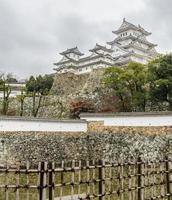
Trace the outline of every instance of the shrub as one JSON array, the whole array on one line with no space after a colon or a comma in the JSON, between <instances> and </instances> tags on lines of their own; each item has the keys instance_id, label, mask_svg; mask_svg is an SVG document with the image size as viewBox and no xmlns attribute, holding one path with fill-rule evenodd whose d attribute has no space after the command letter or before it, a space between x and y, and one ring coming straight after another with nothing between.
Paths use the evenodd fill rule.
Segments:
<instances>
[{"instance_id":1,"label":"shrub","mask_svg":"<svg viewBox=\"0 0 172 200\"><path fill-rule=\"evenodd\" d=\"M87 100L75 100L71 102L70 105L70 114L71 118L79 118L80 113L85 112L95 112L94 104L91 101Z\"/></svg>"}]
</instances>

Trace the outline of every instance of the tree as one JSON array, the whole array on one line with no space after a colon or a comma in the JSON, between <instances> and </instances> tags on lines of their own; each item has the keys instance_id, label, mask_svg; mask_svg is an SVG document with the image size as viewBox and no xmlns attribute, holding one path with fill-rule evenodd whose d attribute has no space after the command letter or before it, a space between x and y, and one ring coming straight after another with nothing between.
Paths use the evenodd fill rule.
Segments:
<instances>
[{"instance_id":1,"label":"tree","mask_svg":"<svg viewBox=\"0 0 172 200\"><path fill-rule=\"evenodd\" d=\"M124 70L123 68L114 67L110 67L105 70L105 72L103 80L104 85L109 88L112 89L113 93L118 97L119 101L119 105L121 109L119 110L124 111L129 111L129 109L126 103L127 101L128 103L128 95L126 87L123 81L122 82Z\"/></svg>"},{"instance_id":2,"label":"tree","mask_svg":"<svg viewBox=\"0 0 172 200\"><path fill-rule=\"evenodd\" d=\"M107 69L106 70L104 75L103 82L108 88L112 89L115 94L119 99L121 110L122 111L126 112L127 111L145 111L147 100L147 93L148 95L147 86L147 68L143 65L138 63L132 62L126 66L120 67L111 67Z\"/></svg>"},{"instance_id":3,"label":"tree","mask_svg":"<svg viewBox=\"0 0 172 200\"><path fill-rule=\"evenodd\" d=\"M17 95L17 99L20 103L20 116L23 116L24 108L24 103L25 99L27 96L25 93L25 88L22 88L21 90L21 94L19 95Z\"/></svg>"},{"instance_id":4,"label":"tree","mask_svg":"<svg viewBox=\"0 0 172 200\"><path fill-rule=\"evenodd\" d=\"M10 74L7 74L6 78L6 82L9 83L17 83L18 81L14 76L12 73L8 73Z\"/></svg>"},{"instance_id":5,"label":"tree","mask_svg":"<svg viewBox=\"0 0 172 200\"><path fill-rule=\"evenodd\" d=\"M29 80L26 83L26 91L28 95L32 97L33 101L32 108L32 116L36 117L41 106L42 99L43 97L48 95L51 88L53 84L53 77L51 75L47 75L43 76L39 75L39 76L35 78L36 77L31 76Z\"/></svg>"},{"instance_id":6,"label":"tree","mask_svg":"<svg viewBox=\"0 0 172 200\"><path fill-rule=\"evenodd\" d=\"M158 104L159 103L157 102L166 103L169 105L168 109L171 110L172 110L172 54L168 54L166 55L161 55L157 58L149 63L148 66L149 77L150 87L150 96L151 100L154 104Z\"/></svg>"},{"instance_id":7,"label":"tree","mask_svg":"<svg viewBox=\"0 0 172 200\"><path fill-rule=\"evenodd\" d=\"M2 109L2 113L3 115L7 115L9 104L9 100L11 92L11 88L9 84L8 85L7 80L8 74L6 77L5 74L1 74L0 77L0 91L2 91L3 95Z\"/></svg>"}]
</instances>

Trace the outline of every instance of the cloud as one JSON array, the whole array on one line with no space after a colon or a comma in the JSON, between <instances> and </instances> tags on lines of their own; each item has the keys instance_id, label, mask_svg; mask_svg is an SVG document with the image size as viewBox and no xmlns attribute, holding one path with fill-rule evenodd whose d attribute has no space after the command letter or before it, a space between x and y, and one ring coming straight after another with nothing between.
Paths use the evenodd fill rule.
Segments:
<instances>
[{"instance_id":1,"label":"cloud","mask_svg":"<svg viewBox=\"0 0 172 200\"><path fill-rule=\"evenodd\" d=\"M144 7L140 13L133 13L133 14L129 16L131 20L136 21L140 23L145 27L152 32L152 36L150 38L151 40L157 44L158 44L158 50L161 52L171 52L172 50L172 36L171 38L172 32L172 21L171 23L172 15L171 9L172 7L172 1L170 0L162 1L164 0L144 0L146 7Z\"/></svg>"},{"instance_id":2,"label":"cloud","mask_svg":"<svg viewBox=\"0 0 172 200\"><path fill-rule=\"evenodd\" d=\"M133 0L132 3L127 0L89 0L85 1L81 0L31 0L27 1L15 0L0 0L0 71L15 73L20 78L27 77L32 74L47 73L53 73L53 67L52 63L57 61L60 57L57 53L73 46L78 46L84 53L88 53L88 50L94 46L96 42L104 44L115 37L111 31L117 29L120 24L123 17L134 23L139 23L154 33L150 38L152 41L159 44L159 50L164 52L172 50L172 44L171 40L172 30L171 22L172 14L171 12L172 2L171 0L162 1L164 0Z\"/></svg>"}]
</instances>

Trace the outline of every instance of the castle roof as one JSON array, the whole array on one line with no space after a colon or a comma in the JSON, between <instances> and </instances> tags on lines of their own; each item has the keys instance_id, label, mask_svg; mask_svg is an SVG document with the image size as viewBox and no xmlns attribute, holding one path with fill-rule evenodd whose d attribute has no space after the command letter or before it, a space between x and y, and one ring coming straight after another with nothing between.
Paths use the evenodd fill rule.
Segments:
<instances>
[{"instance_id":1,"label":"castle roof","mask_svg":"<svg viewBox=\"0 0 172 200\"><path fill-rule=\"evenodd\" d=\"M84 64L80 66L76 67L79 68L77 69L89 66L97 65L98 64L105 64L110 66L113 64L110 62L106 61L102 59L101 59L97 61L92 60L94 61L93 62Z\"/></svg>"},{"instance_id":2,"label":"castle roof","mask_svg":"<svg viewBox=\"0 0 172 200\"><path fill-rule=\"evenodd\" d=\"M74 48L67 49L67 50L60 53L62 55L66 55L72 53L73 53L80 56L85 55L79 51L78 47L74 47Z\"/></svg>"},{"instance_id":3,"label":"castle roof","mask_svg":"<svg viewBox=\"0 0 172 200\"><path fill-rule=\"evenodd\" d=\"M113 44L117 44L115 43L120 44L120 40L121 41L128 39L131 39L133 41L137 41L141 43L146 44L151 47L156 47L157 45L158 44L154 44L152 43L147 41L147 40L139 38L140 37L136 37L132 35L128 35L130 36L122 37L118 37L114 40L110 42L107 42L107 44L112 45Z\"/></svg>"},{"instance_id":4,"label":"castle roof","mask_svg":"<svg viewBox=\"0 0 172 200\"><path fill-rule=\"evenodd\" d=\"M130 29L136 30L141 32L145 35L147 36L151 34L151 33L147 31L142 27L139 25L137 26L125 20L125 19L124 17L122 25L119 27L120 28L115 31L111 31L116 34L117 34L121 33Z\"/></svg>"},{"instance_id":5,"label":"castle roof","mask_svg":"<svg viewBox=\"0 0 172 200\"><path fill-rule=\"evenodd\" d=\"M93 49L89 50L91 52L95 52L99 50L102 50L106 52L111 53L113 52L113 50L109 49L105 46L99 45L97 42L96 45Z\"/></svg>"},{"instance_id":6,"label":"castle roof","mask_svg":"<svg viewBox=\"0 0 172 200\"><path fill-rule=\"evenodd\" d=\"M58 72L65 69L75 69L79 68L75 65L64 65L57 68L54 68L54 70Z\"/></svg>"}]
</instances>

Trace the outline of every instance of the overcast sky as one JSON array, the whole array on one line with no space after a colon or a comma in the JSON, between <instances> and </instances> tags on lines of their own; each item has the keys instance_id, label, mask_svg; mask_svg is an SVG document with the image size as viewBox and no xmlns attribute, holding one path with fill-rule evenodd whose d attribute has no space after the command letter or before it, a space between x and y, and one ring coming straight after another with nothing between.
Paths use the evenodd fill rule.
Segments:
<instances>
[{"instance_id":1,"label":"overcast sky","mask_svg":"<svg viewBox=\"0 0 172 200\"><path fill-rule=\"evenodd\" d=\"M24 78L29 76L32 74L36 75L38 74L53 73L53 64L51 63L58 61L59 57L58 53L66 49L74 46L78 46L82 52L87 53L94 46L96 42L103 44L114 39L115 35L111 32L120 26L124 17L129 21L135 24L140 24L147 30L153 33L149 38L151 42L158 44L158 52L168 52L172 51L172 0L0 0L0 71L6 72L11 72L19 78Z\"/></svg>"}]
</instances>

